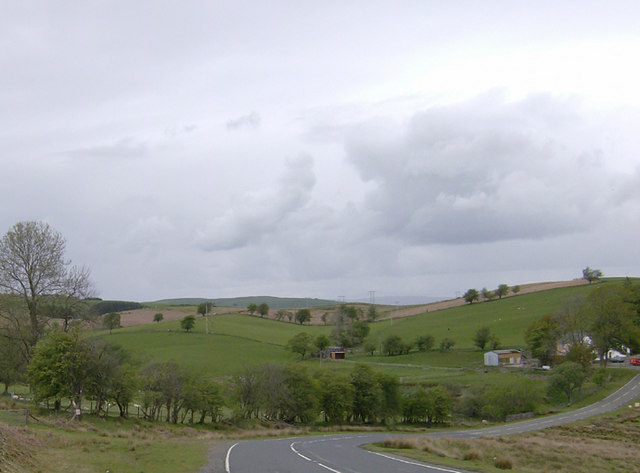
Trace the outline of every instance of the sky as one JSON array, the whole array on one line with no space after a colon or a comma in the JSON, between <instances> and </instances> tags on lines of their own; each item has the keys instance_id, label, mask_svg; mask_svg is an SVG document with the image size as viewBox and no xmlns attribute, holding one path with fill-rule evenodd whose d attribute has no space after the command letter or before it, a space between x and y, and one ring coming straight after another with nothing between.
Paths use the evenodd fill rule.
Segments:
<instances>
[{"instance_id":1,"label":"sky","mask_svg":"<svg viewBox=\"0 0 640 473\"><path fill-rule=\"evenodd\" d=\"M600 268L606 276L640 276L640 136L640 1L376 1L120 1L116 0L58 1L3 0L0 21L0 235L20 221L45 221L67 239L67 257L76 265L89 267L99 297L143 301L180 297L227 297L261 295L342 299L409 296L454 297L468 289L580 278L584 267Z\"/></svg>"}]
</instances>

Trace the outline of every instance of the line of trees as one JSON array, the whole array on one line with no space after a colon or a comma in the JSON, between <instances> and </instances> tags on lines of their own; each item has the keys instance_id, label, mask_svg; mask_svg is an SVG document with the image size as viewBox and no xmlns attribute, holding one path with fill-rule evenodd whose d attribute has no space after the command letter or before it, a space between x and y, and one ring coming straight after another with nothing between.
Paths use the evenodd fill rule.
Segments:
<instances>
[{"instance_id":1,"label":"line of trees","mask_svg":"<svg viewBox=\"0 0 640 473\"><path fill-rule=\"evenodd\" d=\"M463 294L463 298L467 303L471 304L476 301L479 301L481 296L486 301L490 301L496 298L501 299L509 294L509 292L516 294L520 292L520 286L518 285L510 287L506 284L501 284L493 292L485 287L480 291L474 288L469 289Z\"/></svg>"},{"instance_id":2,"label":"line of trees","mask_svg":"<svg viewBox=\"0 0 640 473\"><path fill-rule=\"evenodd\" d=\"M199 423L220 421L226 407L234 419L255 419L307 424L319 420L335 423L364 423L385 422L403 415L407 421L442 422L447 419L453 401L448 397L437 405L439 414L435 415L430 411L418 412L414 391L401 395L399 379L395 376L376 372L364 364L356 365L349 375L328 371L315 372L302 365L295 364L285 365L272 363L248 368L228 381L222 382L197 376L174 361L154 362L140 368L128 352L101 339L85 339L77 329L66 332L53 332L39 341L27 369L28 377L36 401L58 410L69 407L80 412L89 400L92 414L105 415L110 405L117 405L121 417L128 417L130 406L135 405L146 419L155 421ZM413 403L408 411L403 412L404 396Z\"/></svg>"},{"instance_id":3,"label":"line of trees","mask_svg":"<svg viewBox=\"0 0 640 473\"><path fill-rule=\"evenodd\" d=\"M173 361L153 362L143 366L126 351L99 338L85 339L77 329L68 332L56 331L39 340L27 369L28 379L37 401L57 410L64 408L81 410L89 400L92 414L104 416L112 405L117 406L120 416L127 417L133 405L146 420L176 423L220 422L224 414L233 421L244 419L257 419L265 421L308 424L320 421L332 423L390 423L401 419L405 422L434 424L448 422L451 414L503 420L509 415L525 412L535 412L546 395L571 402L591 372L581 364L567 360L551 373L546 393L543 383L523 377L502 386L480 387L468 391L442 386L401 386L396 376L375 371L367 364L356 364L350 373L314 369L301 364L280 364L272 363L251 367L224 381L204 378Z\"/></svg>"}]
</instances>

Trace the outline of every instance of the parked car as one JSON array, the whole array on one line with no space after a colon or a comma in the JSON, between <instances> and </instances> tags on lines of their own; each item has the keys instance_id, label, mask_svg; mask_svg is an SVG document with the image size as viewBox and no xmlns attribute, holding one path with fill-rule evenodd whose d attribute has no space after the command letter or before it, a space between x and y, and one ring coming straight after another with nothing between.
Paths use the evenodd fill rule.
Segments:
<instances>
[{"instance_id":1,"label":"parked car","mask_svg":"<svg viewBox=\"0 0 640 473\"><path fill-rule=\"evenodd\" d=\"M625 362L627 358L623 355L612 355L609 361L615 363L621 363Z\"/></svg>"},{"instance_id":2,"label":"parked car","mask_svg":"<svg viewBox=\"0 0 640 473\"><path fill-rule=\"evenodd\" d=\"M630 358L629 362L631 363L629 364L636 366L640 366L640 358L634 357L636 358Z\"/></svg>"}]
</instances>

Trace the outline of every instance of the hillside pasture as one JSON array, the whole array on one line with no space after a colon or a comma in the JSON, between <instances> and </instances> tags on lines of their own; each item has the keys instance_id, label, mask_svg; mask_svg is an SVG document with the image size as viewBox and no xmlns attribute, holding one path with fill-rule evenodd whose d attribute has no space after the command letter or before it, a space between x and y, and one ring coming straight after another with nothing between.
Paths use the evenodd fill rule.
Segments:
<instances>
[{"instance_id":1,"label":"hillside pasture","mask_svg":"<svg viewBox=\"0 0 640 473\"><path fill-rule=\"evenodd\" d=\"M420 335L429 334L435 336L436 346L445 336L456 341L455 349L467 349L474 348L473 337L480 327L486 326L499 337L502 347L524 347L524 332L531 323L544 315L559 311L564 300L573 295L589 293L595 286L581 285L564 287L529 293L486 302L478 302L436 311L431 311L417 315L380 321L372 324L371 337L375 340L383 340L390 335L400 335L406 343Z\"/></svg>"},{"instance_id":2,"label":"hillside pasture","mask_svg":"<svg viewBox=\"0 0 640 473\"><path fill-rule=\"evenodd\" d=\"M586 294L598 285L578 285L519 295L489 302L481 302L408 317L384 320L372 323L369 338L377 348L375 356L370 356L357 349L346 357L350 360L389 366L392 371L404 372L400 376L421 378L435 373L424 373L427 368L441 368L445 370L442 374L445 378L452 376L447 370L458 368L483 369L482 352L474 346L473 337L478 328L486 326L499 337L503 347L524 348L524 332L531 323L543 315L556 312L566 298L579 294ZM286 350L287 341L297 334L304 331L314 338L321 333L330 334L333 329L330 325L301 325L237 313L209 316L210 335L205 334L206 319L197 316L195 329L189 334L181 330L178 318L172 321L127 327L115 330L111 336L105 331L96 333L132 351L145 360L176 360L211 376L231 375L246 367L271 361L294 362L300 358ZM420 335L429 334L435 337L435 350L423 353L413 351L409 354L389 357L378 353L385 338L391 334L400 335L405 342L410 342ZM453 350L444 353L437 350L440 340L447 336L456 342ZM325 363L333 369L342 369L340 363ZM194 312L186 308L184 314Z\"/></svg>"}]
</instances>

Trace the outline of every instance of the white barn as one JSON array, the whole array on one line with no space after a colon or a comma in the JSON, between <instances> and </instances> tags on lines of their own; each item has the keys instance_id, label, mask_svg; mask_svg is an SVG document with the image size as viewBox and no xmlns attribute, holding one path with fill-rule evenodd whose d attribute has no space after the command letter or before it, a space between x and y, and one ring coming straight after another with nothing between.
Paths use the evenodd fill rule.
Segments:
<instances>
[{"instance_id":1,"label":"white barn","mask_svg":"<svg viewBox=\"0 0 640 473\"><path fill-rule=\"evenodd\" d=\"M522 355L520 351L515 349L509 349L505 350L494 350L484 353L484 366L518 366L522 364Z\"/></svg>"}]
</instances>

